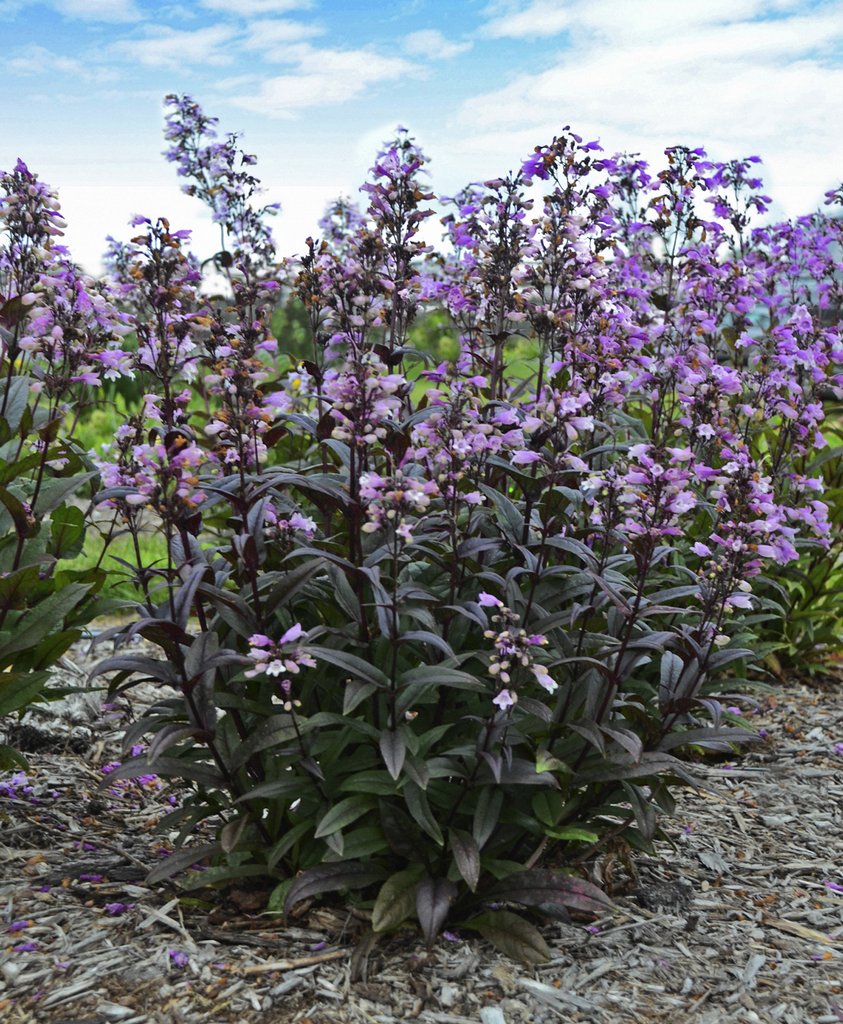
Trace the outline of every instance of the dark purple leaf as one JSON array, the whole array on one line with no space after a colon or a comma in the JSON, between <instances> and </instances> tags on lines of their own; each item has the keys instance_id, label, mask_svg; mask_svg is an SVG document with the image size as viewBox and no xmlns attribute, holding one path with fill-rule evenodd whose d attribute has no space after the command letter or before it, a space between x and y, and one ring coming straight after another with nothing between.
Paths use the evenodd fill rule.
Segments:
<instances>
[{"instance_id":1,"label":"dark purple leaf","mask_svg":"<svg viewBox=\"0 0 843 1024\"><path fill-rule=\"evenodd\" d=\"M489 900L517 903L536 908L557 917L559 910L573 909L593 913L603 913L612 906L611 901L597 886L585 880L551 870L531 869L511 875L495 884L488 892Z\"/></svg>"},{"instance_id":2,"label":"dark purple leaf","mask_svg":"<svg viewBox=\"0 0 843 1024\"><path fill-rule=\"evenodd\" d=\"M344 889L359 890L383 878L384 874L382 869L357 862L336 862L307 869L296 878L288 891L283 910L287 915L296 904L315 895Z\"/></svg>"},{"instance_id":3,"label":"dark purple leaf","mask_svg":"<svg viewBox=\"0 0 843 1024\"><path fill-rule=\"evenodd\" d=\"M381 734L379 741L379 747L387 769L392 778L397 780L403 767L406 754L406 743L403 730L399 728L394 730L384 730Z\"/></svg>"},{"instance_id":4,"label":"dark purple leaf","mask_svg":"<svg viewBox=\"0 0 843 1024\"><path fill-rule=\"evenodd\" d=\"M457 894L457 889L453 882L443 878L433 879L427 877L418 882L416 888L416 911L426 943L430 945L439 933L447 918L450 907Z\"/></svg>"},{"instance_id":5,"label":"dark purple leaf","mask_svg":"<svg viewBox=\"0 0 843 1024\"><path fill-rule=\"evenodd\" d=\"M145 880L149 884L157 883L205 859L221 852L221 845L219 841L209 844L184 847L171 854L153 868Z\"/></svg>"},{"instance_id":6,"label":"dark purple leaf","mask_svg":"<svg viewBox=\"0 0 843 1024\"><path fill-rule=\"evenodd\" d=\"M173 666L167 662L148 657L137 655L124 655L107 659L96 666L90 674L90 678L109 672L115 672L137 674L177 687L179 683L179 675Z\"/></svg>"},{"instance_id":7,"label":"dark purple leaf","mask_svg":"<svg viewBox=\"0 0 843 1024\"><path fill-rule=\"evenodd\" d=\"M480 859L478 846L473 836L469 832L452 827L449 831L449 842L459 872L472 892L476 890L480 875Z\"/></svg>"},{"instance_id":8,"label":"dark purple leaf","mask_svg":"<svg viewBox=\"0 0 843 1024\"><path fill-rule=\"evenodd\" d=\"M503 792L497 788L485 787L481 790L473 818L472 833L479 849L482 849L493 833L498 823L503 801Z\"/></svg>"}]
</instances>

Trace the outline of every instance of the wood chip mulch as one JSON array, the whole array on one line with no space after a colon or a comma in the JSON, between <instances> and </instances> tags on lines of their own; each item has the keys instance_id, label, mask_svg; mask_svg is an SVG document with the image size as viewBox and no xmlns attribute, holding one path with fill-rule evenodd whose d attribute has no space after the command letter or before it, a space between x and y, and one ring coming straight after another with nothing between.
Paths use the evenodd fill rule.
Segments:
<instances>
[{"instance_id":1,"label":"wood chip mulch","mask_svg":"<svg viewBox=\"0 0 843 1024\"><path fill-rule=\"evenodd\" d=\"M551 1022L741 1024L836 1024L843 1021L843 680L823 686L788 683L752 719L769 734L763 745L736 763L701 766L698 772L709 788L679 793L676 817L666 823L671 842L660 844L657 857L637 857L633 876L608 853L594 864L595 877L612 887L616 910L594 923L552 924L543 929L554 959L535 968L510 960L478 938L454 933L429 950L409 931L385 939L360 958L361 914L311 905L292 923L262 912L267 893L245 888L187 899L175 889L145 885L146 870L167 850L168 838L153 829L174 798L155 778L99 789L119 736L118 706L57 736L62 749L31 752L27 777L0 776L0 1016L5 1024L306 1024L547 1024Z\"/></svg>"}]
</instances>

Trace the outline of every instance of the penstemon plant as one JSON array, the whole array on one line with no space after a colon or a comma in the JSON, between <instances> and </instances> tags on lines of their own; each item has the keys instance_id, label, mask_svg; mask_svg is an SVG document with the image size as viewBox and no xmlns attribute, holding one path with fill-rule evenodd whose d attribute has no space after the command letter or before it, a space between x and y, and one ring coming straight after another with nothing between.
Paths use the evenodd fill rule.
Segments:
<instances>
[{"instance_id":1,"label":"penstemon plant","mask_svg":"<svg viewBox=\"0 0 843 1024\"><path fill-rule=\"evenodd\" d=\"M91 390L128 371L128 357L120 343L129 329L106 287L82 274L59 241L65 226L56 194L19 160L12 171L0 171L0 717L24 711L30 703L60 694L56 686L49 687L50 669L82 634L83 627L108 606L98 598L106 576L100 566L76 571L67 564L82 550L96 486L97 470L74 439L74 430L91 401ZM11 743L0 745L0 768L26 763Z\"/></svg>"},{"instance_id":2,"label":"penstemon plant","mask_svg":"<svg viewBox=\"0 0 843 1024\"><path fill-rule=\"evenodd\" d=\"M120 688L146 678L162 684L161 698L126 734L128 748L147 736L149 749L118 772L156 772L191 782L194 794L163 823L185 840L206 819L217 825L213 844L188 843L152 874L156 879L211 856L200 882L271 875L284 909L331 890L370 893L372 929L379 934L415 920L429 943L448 921L477 931L527 960L548 955L540 932L498 903L552 916L602 909L607 898L572 867L611 840L649 849L675 784L691 782L687 755L729 750L754 738L723 706L723 687L745 692L760 628L778 609L767 591L779 566L799 563L800 547L829 548L829 515L813 460L828 398L841 392L837 264L816 258L838 240L836 222L818 215L787 226L751 228L767 204L752 158L720 165L700 150L673 147L664 170L653 175L636 155L605 156L568 129L506 177L472 185L445 203L446 247L436 254L418 235L434 198L423 178L426 158L404 129L376 157L364 212L338 202L323 221L324 235L276 275L253 172L233 137L215 144L212 123L188 97L169 97L168 154L221 223L228 297L207 297L182 232L141 217L135 239L113 249L116 283L138 339L131 369L144 381L145 399L101 459L101 499L135 535L152 524L167 537L167 564L135 567L139 616L127 632L157 643L161 657L121 653L98 666ZM286 294L302 305L311 331L311 356L299 363L279 358L269 329L274 305ZM415 317L447 312L459 337L459 358L437 365L413 344Z\"/></svg>"}]
</instances>

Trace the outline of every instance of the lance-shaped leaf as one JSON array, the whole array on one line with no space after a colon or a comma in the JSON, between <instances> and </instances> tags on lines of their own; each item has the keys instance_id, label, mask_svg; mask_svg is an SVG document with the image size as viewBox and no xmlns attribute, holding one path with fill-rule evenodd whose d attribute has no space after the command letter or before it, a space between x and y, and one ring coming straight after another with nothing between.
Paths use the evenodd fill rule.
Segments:
<instances>
[{"instance_id":1,"label":"lance-shaped leaf","mask_svg":"<svg viewBox=\"0 0 843 1024\"><path fill-rule=\"evenodd\" d=\"M96 666L90 674L90 678L109 672L117 672L123 674L137 674L154 681L166 683L178 687L180 678L175 668L167 662L149 657L137 655L122 655L107 659Z\"/></svg>"},{"instance_id":2,"label":"lance-shaped leaf","mask_svg":"<svg viewBox=\"0 0 843 1024\"><path fill-rule=\"evenodd\" d=\"M325 864L305 870L295 880L288 891L283 910L287 915L296 904L303 900L323 893L345 889L359 890L382 879L384 874L383 870L374 866L351 861Z\"/></svg>"},{"instance_id":3,"label":"lance-shaped leaf","mask_svg":"<svg viewBox=\"0 0 843 1024\"><path fill-rule=\"evenodd\" d=\"M606 761L586 769L575 776L574 781L576 785L589 782L601 782L645 778L660 774L671 773L694 787L698 784L679 759L667 753L645 752L641 757L640 762L635 764L611 761Z\"/></svg>"},{"instance_id":4,"label":"lance-shaped leaf","mask_svg":"<svg viewBox=\"0 0 843 1024\"><path fill-rule=\"evenodd\" d=\"M487 911L467 921L464 926L477 931L503 953L524 963L537 964L548 961L551 957L550 949L539 931L531 924L512 911Z\"/></svg>"},{"instance_id":5,"label":"lance-shaped leaf","mask_svg":"<svg viewBox=\"0 0 843 1024\"><path fill-rule=\"evenodd\" d=\"M452 827L449 831L449 843L456 864L460 874L472 892L476 891L480 875L480 859L478 846L473 836L468 832Z\"/></svg>"},{"instance_id":6,"label":"lance-shaped leaf","mask_svg":"<svg viewBox=\"0 0 843 1024\"><path fill-rule=\"evenodd\" d=\"M416 906L416 888L424 869L419 864L391 875L383 884L375 901L372 913L372 927L375 932L388 931L399 926L413 914Z\"/></svg>"},{"instance_id":7,"label":"lance-shaped leaf","mask_svg":"<svg viewBox=\"0 0 843 1024\"><path fill-rule=\"evenodd\" d=\"M357 794L343 799L328 810L320 820L314 833L314 838L321 838L329 836L345 827L376 806L376 802L373 796L369 794Z\"/></svg>"},{"instance_id":8,"label":"lance-shaped leaf","mask_svg":"<svg viewBox=\"0 0 843 1024\"><path fill-rule=\"evenodd\" d=\"M41 691L50 677L50 673L46 671L30 672L8 672L0 673L0 716L6 715L18 710L35 701Z\"/></svg>"},{"instance_id":9,"label":"lance-shaped leaf","mask_svg":"<svg viewBox=\"0 0 843 1024\"><path fill-rule=\"evenodd\" d=\"M512 875L495 884L488 894L490 900L512 902L538 909L550 916L566 918L568 908L593 913L602 913L613 906L607 896L595 885L585 880L552 870L530 869Z\"/></svg>"},{"instance_id":10,"label":"lance-shaped leaf","mask_svg":"<svg viewBox=\"0 0 843 1024\"><path fill-rule=\"evenodd\" d=\"M481 791L473 816L472 833L479 849L482 849L493 833L498 823L503 803L503 792L498 788L484 787Z\"/></svg>"},{"instance_id":11,"label":"lance-shaped leaf","mask_svg":"<svg viewBox=\"0 0 843 1024\"><path fill-rule=\"evenodd\" d=\"M454 883L445 878L434 879L427 877L418 882L416 888L416 912L426 942L429 946L439 933L447 918L451 905L457 894L457 889Z\"/></svg>"},{"instance_id":12,"label":"lance-shaped leaf","mask_svg":"<svg viewBox=\"0 0 843 1024\"><path fill-rule=\"evenodd\" d=\"M389 679L383 672L362 659L348 652L316 645L308 645L308 652L319 660L332 664L360 680L378 687L389 688Z\"/></svg>"},{"instance_id":13,"label":"lance-shaped leaf","mask_svg":"<svg viewBox=\"0 0 843 1024\"><path fill-rule=\"evenodd\" d=\"M735 727L703 727L701 728L673 732L664 737L658 744L658 749L665 751L688 745L695 745L705 747L709 746L715 749L720 749L729 744L743 744L755 742L760 742L760 737L751 731Z\"/></svg>"},{"instance_id":14,"label":"lance-shaped leaf","mask_svg":"<svg viewBox=\"0 0 843 1024\"><path fill-rule=\"evenodd\" d=\"M163 880L203 860L209 856L213 856L221 852L222 848L219 842L214 843L187 847L173 853L163 861L152 868L145 880L149 885Z\"/></svg>"},{"instance_id":15,"label":"lance-shaped leaf","mask_svg":"<svg viewBox=\"0 0 843 1024\"><path fill-rule=\"evenodd\" d=\"M444 839L440 827L433 814L423 790L415 782L409 782L404 787L403 794L407 808L412 818L420 828L430 836L440 846L444 845Z\"/></svg>"},{"instance_id":16,"label":"lance-shaped leaf","mask_svg":"<svg viewBox=\"0 0 843 1024\"><path fill-rule=\"evenodd\" d=\"M404 732L401 728L393 730L384 730L381 734L379 741L380 751L387 769L393 779L397 780L404 764L406 753L406 742Z\"/></svg>"},{"instance_id":17,"label":"lance-shaped leaf","mask_svg":"<svg viewBox=\"0 0 843 1024\"><path fill-rule=\"evenodd\" d=\"M684 660L671 651L666 651L662 656L660 664L660 685L659 689L660 703L664 707L672 700L676 693L677 685L684 669Z\"/></svg>"}]
</instances>

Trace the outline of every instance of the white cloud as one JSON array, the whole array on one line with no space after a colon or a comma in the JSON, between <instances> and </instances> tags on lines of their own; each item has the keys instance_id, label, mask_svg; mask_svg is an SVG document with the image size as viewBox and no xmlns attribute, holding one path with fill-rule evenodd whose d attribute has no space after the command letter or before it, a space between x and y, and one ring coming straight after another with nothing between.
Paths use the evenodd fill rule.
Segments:
<instances>
[{"instance_id":1,"label":"white cloud","mask_svg":"<svg viewBox=\"0 0 843 1024\"><path fill-rule=\"evenodd\" d=\"M264 55L266 59L272 59L273 55L270 51L276 47L298 42L323 34L324 30L321 26L285 19L263 19L256 21L250 21L248 25L248 34L242 45L244 49L255 51L267 51Z\"/></svg>"},{"instance_id":2,"label":"white cloud","mask_svg":"<svg viewBox=\"0 0 843 1024\"><path fill-rule=\"evenodd\" d=\"M434 60L439 59L449 59L469 50L473 45L469 42L458 43L447 39L441 32L435 29L426 29L410 33L404 40L404 49L410 54Z\"/></svg>"},{"instance_id":3,"label":"white cloud","mask_svg":"<svg viewBox=\"0 0 843 1024\"><path fill-rule=\"evenodd\" d=\"M185 66L201 64L218 66L230 64L233 59L232 53L224 48L235 34L231 27L224 25L215 25L195 30L175 30L165 26L150 26L145 28L146 36L120 40L111 47L112 52L128 57L133 61L148 67L176 70Z\"/></svg>"},{"instance_id":4,"label":"white cloud","mask_svg":"<svg viewBox=\"0 0 843 1024\"><path fill-rule=\"evenodd\" d=\"M206 9L227 14L249 17L256 15L279 15L292 11L309 9L312 5L311 0L201 0L201 5Z\"/></svg>"},{"instance_id":5,"label":"white cloud","mask_svg":"<svg viewBox=\"0 0 843 1024\"><path fill-rule=\"evenodd\" d=\"M136 21L142 19L142 14L137 8L133 0L52 0L52 6L60 13L69 18L92 21L121 22Z\"/></svg>"},{"instance_id":6,"label":"white cloud","mask_svg":"<svg viewBox=\"0 0 843 1024\"><path fill-rule=\"evenodd\" d=\"M666 39L677 32L750 18L782 14L806 6L805 0L705 0L699 3L684 3L675 0L590 0L533 0L526 4L496 4L486 11L492 16L482 29L484 35L499 38L548 37L567 31L628 40Z\"/></svg>"},{"instance_id":7,"label":"white cloud","mask_svg":"<svg viewBox=\"0 0 843 1024\"><path fill-rule=\"evenodd\" d=\"M420 71L416 66L401 58L384 56L368 49L352 50L322 49L303 43L289 46L274 55L276 59L296 66L290 73L264 80L258 93L229 98L232 103L243 108L278 117L289 117L303 109L347 101L361 95L369 85L402 77Z\"/></svg>"},{"instance_id":8,"label":"white cloud","mask_svg":"<svg viewBox=\"0 0 843 1024\"><path fill-rule=\"evenodd\" d=\"M116 69L103 66L98 66L89 61L85 61L57 54L37 44L31 44L20 49L5 60L0 60L0 65L6 73L19 76L44 76L50 74L61 74L70 75L87 82L104 82L113 81L121 77Z\"/></svg>"},{"instance_id":9,"label":"white cloud","mask_svg":"<svg viewBox=\"0 0 843 1024\"><path fill-rule=\"evenodd\" d=\"M45 5L67 18L91 21L116 22L132 22L141 20L142 16L136 5L135 0L45 0ZM29 8L36 8L42 5L36 0L0 0L0 18L10 18Z\"/></svg>"},{"instance_id":10,"label":"white cloud","mask_svg":"<svg viewBox=\"0 0 843 1024\"><path fill-rule=\"evenodd\" d=\"M476 161L476 153L501 154L500 172L508 169L535 144L549 141L566 123L586 138L600 137L605 148L639 151L652 161L658 161L665 146L673 144L704 145L718 160L757 153L765 159L770 194L780 194L788 213L805 212L831 184L826 177L843 166L843 142L839 130L839 98L843 90L843 68L830 59L843 40L843 26L838 3L810 9L794 0L717 0L693 5L664 0L625 0L620 18L617 0L590 0L567 5L571 46L542 68L519 74L501 88L463 102L454 125L455 150L448 160ZM541 0L518 12L505 12L489 23L496 32L527 33L527 22L503 21L555 6ZM765 17L775 8L778 18Z\"/></svg>"},{"instance_id":11,"label":"white cloud","mask_svg":"<svg viewBox=\"0 0 843 1024\"><path fill-rule=\"evenodd\" d=\"M537 0L525 8L512 10L493 18L484 26L483 34L496 38L518 38L555 35L568 29L575 19L570 9L561 7L557 0Z\"/></svg>"}]
</instances>

